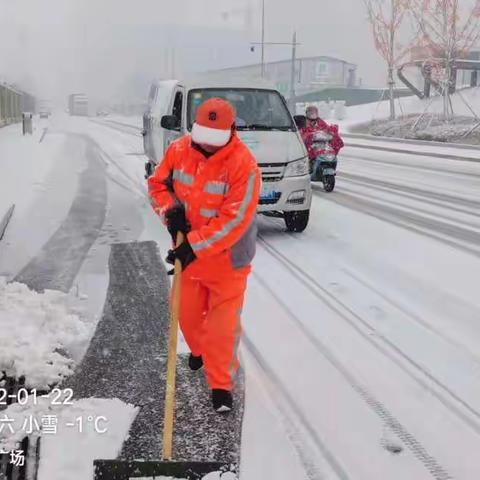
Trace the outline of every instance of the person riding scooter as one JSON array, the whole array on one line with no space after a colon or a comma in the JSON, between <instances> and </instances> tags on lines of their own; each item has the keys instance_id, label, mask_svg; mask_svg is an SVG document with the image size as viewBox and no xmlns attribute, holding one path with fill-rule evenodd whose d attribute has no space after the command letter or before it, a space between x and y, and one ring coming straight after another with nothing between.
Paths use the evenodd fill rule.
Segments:
<instances>
[{"instance_id":1,"label":"person riding scooter","mask_svg":"<svg viewBox=\"0 0 480 480\"><path fill-rule=\"evenodd\" d=\"M305 124L300 128L300 132L308 151L310 166L311 178L312 182L322 182L326 192L332 192L335 186L335 180L337 165L337 157L340 150L344 145L343 141L339 135L337 125L329 125L319 117L317 107L313 106L309 106L306 110L306 115Z\"/></svg>"},{"instance_id":2,"label":"person riding scooter","mask_svg":"<svg viewBox=\"0 0 480 480\"><path fill-rule=\"evenodd\" d=\"M344 143L339 134L337 125L329 125L324 120L319 117L318 108L313 105L306 107L306 123L304 127L300 129L300 133L307 149L310 161L312 164L314 162L319 153L316 148L314 140L314 134L322 131L331 135L330 146L335 153L336 156L344 145Z\"/></svg>"}]
</instances>

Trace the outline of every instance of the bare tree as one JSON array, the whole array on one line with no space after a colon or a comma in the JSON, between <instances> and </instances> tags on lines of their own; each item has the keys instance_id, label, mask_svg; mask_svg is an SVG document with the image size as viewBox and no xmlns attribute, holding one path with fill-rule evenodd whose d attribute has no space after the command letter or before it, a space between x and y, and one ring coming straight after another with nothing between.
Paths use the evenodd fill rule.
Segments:
<instances>
[{"instance_id":1,"label":"bare tree","mask_svg":"<svg viewBox=\"0 0 480 480\"><path fill-rule=\"evenodd\" d=\"M390 118L395 120L394 77L394 70L409 51L411 46L411 42L401 45L398 39L400 30L403 25L410 6L409 0L363 0L367 9L368 17L372 27L374 41L376 49L383 58L387 65L390 106Z\"/></svg>"},{"instance_id":2,"label":"bare tree","mask_svg":"<svg viewBox=\"0 0 480 480\"><path fill-rule=\"evenodd\" d=\"M467 58L470 51L477 43L480 37L480 2L476 0L410 0L410 12L418 25L422 35L422 47L428 56L427 60L435 81L439 85L443 98L443 110L444 116L447 121L453 117L453 110L450 96L455 87L456 78L455 65L457 60Z\"/></svg>"}]
</instances>

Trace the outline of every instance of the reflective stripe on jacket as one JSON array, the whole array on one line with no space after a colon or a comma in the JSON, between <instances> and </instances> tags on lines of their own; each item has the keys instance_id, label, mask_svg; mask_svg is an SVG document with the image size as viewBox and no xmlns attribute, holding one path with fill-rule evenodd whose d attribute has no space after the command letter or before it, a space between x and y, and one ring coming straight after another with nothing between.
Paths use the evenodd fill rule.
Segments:
<instances>
[{"instance_id":1,"label":"reflective stripe on jacket","mask_svg":"<svg viewBox=\"0 0 480 480\"><path fill-rule=\"evenodd\" d=\"M187 218L191 225L191 230L187 236L192 248L199 259L212 256L231 249L232 264L236 267L246 266L250 263L255 252L256 230L255 220L261 182L261 175L254 156L235 134L227 145L208 158L192 146L191 137L185 136L177 140L170 145L162 161L148 180L148 186L153 208L163 218L164 213L178 201L185 206Z\"/></svg>"}]
</instances>

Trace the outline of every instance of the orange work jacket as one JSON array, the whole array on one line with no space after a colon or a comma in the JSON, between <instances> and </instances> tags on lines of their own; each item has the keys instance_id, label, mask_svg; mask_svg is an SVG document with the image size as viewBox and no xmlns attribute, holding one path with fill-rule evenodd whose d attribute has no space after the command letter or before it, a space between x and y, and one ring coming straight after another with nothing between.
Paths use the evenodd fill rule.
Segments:
<instances>
[{"instance_id":1,"label":"orange work jacket","mask_svg":"<svg viewBox=\"0 0 480 480\"><path fill-rule=\"evenodd\" d=\"M165 212L179 202L184 205L191 230L187 235L188 240L198 259L214 256L230 249L233 268L238 268L249 265L255 253L256 232L256 213L261 185L261 174L254 156L234 133L230 142L207 159L193 144L190 136L184 136L170 144L162 161L148 180L149 192L154 210L160 215L163 221Z\"/></svg>"}]
</instances>

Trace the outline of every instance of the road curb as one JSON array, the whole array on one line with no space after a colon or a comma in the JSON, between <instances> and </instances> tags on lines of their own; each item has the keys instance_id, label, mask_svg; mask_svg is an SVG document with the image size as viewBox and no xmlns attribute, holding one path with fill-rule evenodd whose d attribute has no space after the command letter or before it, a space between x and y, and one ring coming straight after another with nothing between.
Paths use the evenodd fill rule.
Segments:
<instances>
[{"instance_id":1,"label":"road curb","mask_svg":"<svg viewBox=\"0 0 480 480\"><path fill-rule=\"evenodd\" d=\"M362 144L358 144L347 142L345 144L346 147L361 148L369 150L375 150L388 152L392 153L407 154L418 156L431 157L442 159L458 161L463 161L475 163L480 163L480 150L479 153L479 158L467 157L459 155L455 155L435 152L426 152L395 148L383 146ZM444 147L447 145L443 145Z\"/></svg>"},{"instance_id":2,"label":"road curb","mask_svg":"<svg viewBox=\"0 0 480 480\"><path fill-rule=\"evenodd\" d=\"M461 144L446 142L431 141L425 140L406 139L395 137L378 136L366 134L342 133L342 137L346 138L368 140L374 142L380 142L397 143L413 145L430 146L447 147L468 150L476 150L480 151L480 145Z\"/></svg>"}]
</instances>

